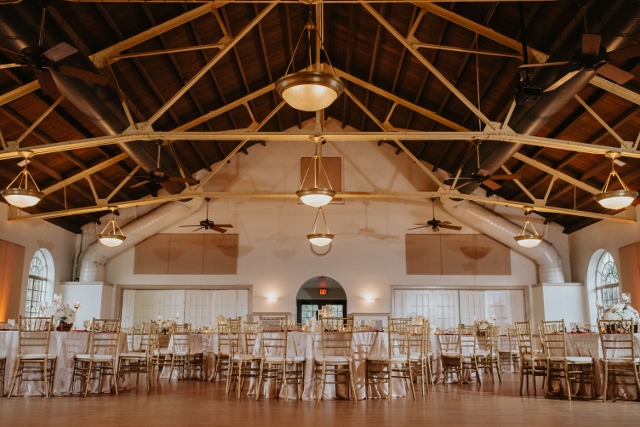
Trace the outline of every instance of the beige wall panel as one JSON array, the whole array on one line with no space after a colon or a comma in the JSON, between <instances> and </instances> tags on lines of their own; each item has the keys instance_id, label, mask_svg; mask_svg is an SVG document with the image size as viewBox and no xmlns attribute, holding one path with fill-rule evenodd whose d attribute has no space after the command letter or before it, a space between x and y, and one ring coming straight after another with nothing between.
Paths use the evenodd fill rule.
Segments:
<instances>
[{"instance_id":1,"label":"beige wall panel","mask_svg":"<svg viewBox=\"0 0 640 427\"><path fill-rule=\"evenodd\" d=\"M441 235L442 257L442 274L447 275L476 275L476 259L475 240L474 235L466 235L445 234Z\"/></svg>"},{"instance_id":2,"label":"beige wall panel","mask_svg":"<svg viewBox=\"0 0 640 427\"><path fill-rule=\"evenodd\" d=\"M157 234L137 244L135 248L134 267L134 274L167 274L169 266L169 258L170 234Z\"/></svg>"},{"instance_id":3,"label":"beige wall panel","mask_svg":"<svg viewBox=\"0 0 640 427\"><path fill-rule=\"evenodd\" d=\"M237 274L237 265L239 250L239 234L206 234L204 237L204 253L202 270L204 274L227 275L233 275Z\"/></svg>"},{"instance_id":4,"label":"beige wall panel","mask_svg":"<svg viewBox=\"0 0 640 427\"><path fill-rule=\"evenodd\" d=\"M406 265L406 275L438 275L442 274L442 257L440 240L441 236L436 234L405 234Z\"/></svg>"},{"instance_id":5,"label":"beige wall panel","mask_svg":"<svg viewBox=\"0 0 640 427\"><path fill-rule=\"evenodd\" d=\"M619 248L619 255L620 261L617 266L619 270L619 278L621 286L621 291L630 294L632 303L639 300L640 296L640 248L638 243Z\"/></svg>"},{"instance_id":6,"label":"beige wall panel","mask_svg":"<svg viewBox=\"0 0 640 427\"><path fill-rule=\"evenodd\" d=\"M511 265L510 248L485 235L475 235L476 257L477 275L511 275Z\"/></svg>"},{"instance_id":7,"label":"beige wall panel","mask_svg":"<svg viewBox=\"0 0 640 427\"><path fill-rule=\"evenodd\" d=\"M17 319L20 313L20 309L23 305L21 301L21 291L23 280L23 269L25 261L25 247L8 242L0 241L0 321L5 321L10 318Z\"/></svg>"},{"instance_id":8,"label":"beige wall panel","mask_svg":"<svg viewBox=\"0 0 640 427\"><path fill-rule=\"evenodd\" d=\"M169 250L169 263L168 274L202 274L204 234L171 234L171 240Z\"/></svg>"}]
</instances>

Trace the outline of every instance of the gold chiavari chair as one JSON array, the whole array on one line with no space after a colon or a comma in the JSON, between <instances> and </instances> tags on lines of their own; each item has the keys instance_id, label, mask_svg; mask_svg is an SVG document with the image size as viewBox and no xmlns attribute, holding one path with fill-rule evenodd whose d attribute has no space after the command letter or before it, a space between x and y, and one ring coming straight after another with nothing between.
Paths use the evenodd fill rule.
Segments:
<instances>
[{"instance_id":1,"label":"gold chiavari chair","mask_svg":"<svg viewBox=\"0 0 640 427\"><path fill-rule=\"evenodd\" d=\"M591 385L592 396L595 396L593 361L592 357L570 356L567 355L566 345L565 326L564 320L557 321L541 321L538 325L541 338L547 353L547 374L545 394L548 394L550 384L552 379L557 378L561 380L564 379L567 390L568 400L572 400L572 381L575 381Z\"/></svg>"},{"instance_id":2,"label":"gold chiavari chair","mask_svg":"<svg viewBox=\"0 0 640 427\"><path fill-rule=\"evenodd\" d=\"M98 381L98 393L102 393L102 381L104 376L110 376L115 380L115 393L118 394L117 377L117 360L116 355L120 329L120 319L99 319L93 318L87 353L83 354L76 354L74 357L74 365L71 383L71 394L75 392L76 379L84 383L84 396L86 397L88 393L90 382L92 378L92 374L96 373Z\"/></svg>"},{"instance_id":3,"label":"gold chiavari chair","mask_svg":"<svg viewBox=\"0 0 640 427\"><path fill-rule=\"evenodd\" d=\"M349 399L357 400L354 378L352 352L353 330L353 317L348 318L322 318L321 321L321 356L315 357L316 388L317 400L322 400L324 389L326 384L346 384L347 390L347 395ZM343 377L344 381L340 381L340 377ZM333 381L326 380L332 377Z\"/></svg>"},{"instance_id":4,"label":"gold chiavari chair","mask_svg":"<svg viewBox=\"0 0 640 427\"><path fill-rule=\"evenodd\" d=\"M530 322L526 321L524 322L516 322L516 330L520 355L520 395L522 395L522 390L525 376L527 383L527 392L529 389L529 377L532 376L534 395L536 397L536 382L535 378L539 376L543 377L543 387L544 389L547 372L548 359L546 354L534 351Z\"/></svg>"},{"instance_id":5,"label":"gold chiavari chair","mask_svg":"<svg viewBox=\"0 0 640 427\"><path fill-rule=\"evenodd\" d=\"M139 337L133 336L132 343L133 351L118 354L118 377L121 381L126 374L136 374L136 391L138 388L140 374L145 374L146 378L147 392L150 391L151 363L155 348L154 344L155 342L154 335L157 336L157 324L153 321L149 323L144 323L140 331Z\"/></svg>"},{"instance_id":6,"label":"gold chiavari chair","mask_svg":"<svg viewBox=\"0 0 640 427\"><path fill-rule=\"evenodd\" d=\"M506 336L502 336L502 344L499 348L500 365L503 369L508 367L508 372L518 372L519 368L520 354L518 347L518 343L517 334L515 328L508 328Z\"/></svg>"},{"instance_id":7,"label":"gold chiavari chair","mask_svg":"<svg viewBox=\"0 0 640 427\"><path fill-rule=\"evenodd\" d=\"M422 324L411 325L411 360L413 371L416 377L420 377L423 396L429 392L429 388L432 381L431 361L432 355L430 348L430 327L429 320L424 319Z\"/></svg>"},{"instance_id":8,"label":"gold chiavari chair","mask_svg":"<svg viewBox=\"0 0 640 427\"><path fill-rule=\"evenodd\" d=\"M48 398L53 392L53 385L54 375L57 357L54 353L50 353L50 341L53 322L52 316L48 317L26 317L20 316L18 332L19 336L18 354L16 358L14 370L9 387L8 394L9 399L12 395L17 382L17 392L19 396L23 381L44 381L44 395ZM40 374L39 379L31 379L34 374Z\"/></svg>"},{"instance_id":9,"label":"gold chiavari chair","mask_svg":"<svg viewBox=\"0 0 640 427\"><path fill-rule=\"evenodd\" d=\"M221 372L226 368L227 370L230 359L230 353L229 330L228 324L219 324L217 327L217 347L214 351L215 361L213 376L213 381L217 381L218 375Z\"/></svg>"},{"instance_id":10,"label":"gold chiavari chair","mask_svg":"<svg viewBox=\"0 0 640 427\"><path fill-rule=\"evenodd\" d=\"M477 331L476 327L472 325L466 325L460 324L458 330L459 330L460 362L460 371L461 373L468 369L469 375L471 372L475 372L478 383L481 384L481 377L479 371L479 363Z\"/></svg>"},{"instance_id":11,"label":"gold chiavari chair","mask_svg":"<svg viewBox=\"0 0 640 427\"><path fill-rule=\"evenodd\" d=\"M255 322L245 322L244 327L244 331L238 331L230 334L230 372L227 385L227 395L233 387L237 388L237 397L240 398L246 378L257 378L260 372L260 362L261 358L260 354L254 351L256 338L259 331L259 323Z\"/></svg>"},{"instance_id":12,"label":"gold chiavari chair","mask_svg":"<svg viewBox=\"0 0 640 427\"><path fill-rule=\"evenodd\" d=\"M4 382L5 376L6 358L6 354L0 354L0 397L4 397Z\"/></svg>"},{"instance_id":13,"label":"gold chiavari chair","mask_svg":"<svg viewBox=\"0 0 640 427\"><path fill-rule=\"evenodd\" d=\"M635 340L634 333L636 324L634 319L628 320L606 320L598 319L598 328L602 351L601 363L603 364L604 372L603 403L606 401L610 376L616 379L627 377L632 377L635 381L638 392L640 395L640 355L636 353Z\"/></svg>"},{"instance_id":14,"label":"gold chiavari chair","mask_svg":"<svg viewBox=\"0 0 640 427\"><path fill-rule=\"evenodd\" d=\"M388 351L387 355L375 356L368 356L366 359L366 376L367 398L371 397L371 386L383 383L388 383L388 392L387 397L390 401L392 397L392 382L393 378L399 378L405 380L406 385L411 391L414 401L415 395L411 365L411 318L388 318Z\"/></svg>"},{"instance_id":15,"label":"gold chiavari chair","mask_svg":"<svg viewBox=\"0 0 640 427\"><path fill-rule=\"evenodd\" d=\"M297 386L297 397L299 398L300 390L304 384L304 368L305 358L302 356L289 356L287 353L287 330L284 324L287 320L281 318L277 321L270 319L263 323L263 318L261 318L260 327L260 368L256 396L256 400L258 400L261 392L262 383L271 380L275 381L276 397L280 396L278 394L281 386L285 393L285 400L288 400L288 384L294 384ZM291 369L287 369L287 365L293 365Z\"/></svg>"},{"instance_id":16,"label":"gold chiavari chair","mask_svg":"<svg viewBox=\"0 0 640 427\"><path fill-rule=\"evenodd\" d=\"M232 387L235 387L235 384L238 379L239 370L239 365L235 363L237 358L241 356L244 352L242 330L242 322L240 317L236 318L229 318L228 320L229 358L225 392L229 394Z\"/></svg>"},{"instance_id":17,"label":"gold chiavari chair","mask_svg":"<svg viewBox=\"0 0 640 427\"><path fill-rule=\"evenodd\" d=\"M456 328L456 333L449 332L437 334L438 342L441 352L441 359L443 370L443 379L444 383L454 381L450 378L455 377L456 382L462 383L460 340L459 341L460 336Z\"/></svg>"},{"instance_id":18,"label":"gold chiavari chair","mask_svg":"<svg viewBox=\"0 0 640 427\"><path fill-rule=\"evenodd\" d=\"M499 326L489 326L483 330L477 329L476 332L477 333L480 350L477 351L478 368L482 369L486 372L488 370L494 382L494 367L500 381L501 383L499 354L498 351L500 334L500 330Z\"/></svg>"}]
</instances>

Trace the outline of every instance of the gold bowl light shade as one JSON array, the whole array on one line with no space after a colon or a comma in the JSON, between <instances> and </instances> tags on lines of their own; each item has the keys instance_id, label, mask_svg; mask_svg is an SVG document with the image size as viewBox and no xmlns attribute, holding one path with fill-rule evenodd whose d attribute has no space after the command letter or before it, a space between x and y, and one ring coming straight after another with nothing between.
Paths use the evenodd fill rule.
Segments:
<instances>
[{"instance_id":1,"label":"gold bowl light shade","mask_svg":"<svg viewBox=\"0 0 640 427\"><path fill-rule=\"evenodd\" d=\"M536 235L520 235L513 237L519 245L526 248L532 248L540 244L543 239L543 237L539 235L535 234Z\"/></svg>"},{"instance_id":2,"label":"gold bowl light shade","mask_svg":"<svg viewBox=\"0 0 640 427\"><path fill-rule=\"evenodd\" d=\"M609 209L622 209L630 206L635 199L639 195L638 191L636 191L625 189L627 190L618 190L603 192L594 195L594 199L603 207Z\"/></svg>"},{"instance_id":3,"label":"gold bowl light shade","mask_svg":"<svg viewBox=\"0 0 640 427\"><path fill-rule=\"evenodd\" d=\"M126 238L124 235L116 234L98 234L98 239L100 243L108 247L114 247L118 246L123 243Z\"/></svg>"},{"instance_id":4,"label":"gold bowl light shade","mask_svg":"<svg viewBox=\"0 0 640 427\"><path fill-rule=\"evenodd\" d=\"M6 200L10 204L19 208L24 208L33 206L37 204L45 195L43 192L27 188L7 188L7 189L0 191L0 193Z\"/></svg>"},{"instance_id":5,"label":"gold bowl light shade","mask_svg":"<svg viewBox=\"0 0 640 427\"><path fill-rule=\"evenodd\" d=\"M317 208L324 206L331 202L336 193L335 191L330 189L324 188L307 188L299 190L295 193L299 198L305 205Z\"/></svg>"},{"instance_id":6,"label":"gold bowl light shade","mask_svg":"<svg viewBox=\"0 0 640 427\"><path fill-rule=\"evenodd\" d=\"M334 235L333 234L323 233L316 233L312 234L306 235L310 243L315 246L322 247L327 245L331 243L333 239Z\"/></svg>"},{"instance_id":7,"label":"gold bowl light shade","mask_svg":"<svg viewBox=\"0 0 640 427\"><path fill-rule=\"evenodd\" d=\"M286 75L278 79L275 84L275 88L280 96L294 109L313 112L327 108L340 96L344 89L344 84L340 78L324 72L318 71L301 71Z\"/></svg>"}]
</instances>

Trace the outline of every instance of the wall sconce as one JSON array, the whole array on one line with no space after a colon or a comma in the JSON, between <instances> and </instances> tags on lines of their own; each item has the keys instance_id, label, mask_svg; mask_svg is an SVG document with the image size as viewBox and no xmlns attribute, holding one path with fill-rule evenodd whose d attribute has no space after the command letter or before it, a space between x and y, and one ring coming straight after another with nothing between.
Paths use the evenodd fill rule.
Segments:
<instances>
[{"instance_id":1,"label":"wall sconce","mask_svg":"<svg viewBox=\"0 0 640 427\"><path fill-rule=\"evenodd\" d=\"M365 299L366 303L371 304L375 301L375 298L372 296L365 296Z\"/></svg>"},{"instance_id":2,"label":"wall sconce","mask_svg":"<svg viewBox=\"0 0 640 427\"><path fill-rule=\"evenodd\" d=\"M271 295L267 295L267 299L268 301L273 303L274 302L278 300L276 299L278 299L276 295L270 294Z\"/></svg>"}]
</instances>

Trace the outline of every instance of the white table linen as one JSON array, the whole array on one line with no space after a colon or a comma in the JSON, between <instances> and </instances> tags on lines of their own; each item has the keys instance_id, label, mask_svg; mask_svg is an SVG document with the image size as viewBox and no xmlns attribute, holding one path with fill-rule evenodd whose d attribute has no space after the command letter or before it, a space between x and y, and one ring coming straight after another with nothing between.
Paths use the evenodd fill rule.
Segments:
<instances>
[{"instance_id":1,"label":"white table linen","mask_svg":"<svg viewBox=\"0 0 640 427\"><path fill-rule=\"evenodd\" d=\"M61 332L53 331L51 335L49 352L57 356L53 386L53 395L58 396L69 395L75 354L87 354L90 332ZM14 371L18 348L18 331L0 331L0 354L6 354L5 387L5 392L8 392L8 387ZM25 396L42 396L44 392L44 381L30 381L22 383L21 393ZM118 353L128 351L126 333L121 333L118 340ZM103 380L103 391L108 393L113 385L113 379ZM97 393L98 381L91 381L91 392ZM129 387L129 377L125 376L124 386ZM76 387L77 392L81 388Z\"/></svg>"}]
</instances>

